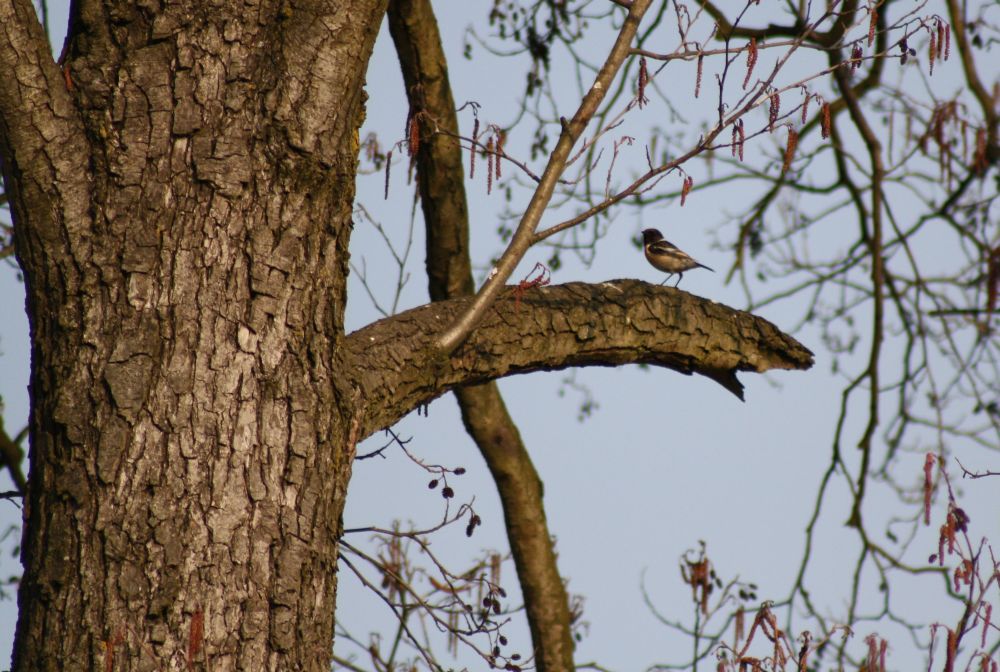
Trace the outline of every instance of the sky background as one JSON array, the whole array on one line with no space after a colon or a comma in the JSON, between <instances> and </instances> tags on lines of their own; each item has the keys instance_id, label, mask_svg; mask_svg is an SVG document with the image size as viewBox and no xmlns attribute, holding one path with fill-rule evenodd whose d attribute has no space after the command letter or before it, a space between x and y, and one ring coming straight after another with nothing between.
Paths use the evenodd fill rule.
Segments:
<instances>
[{"instance_id":1,"label":"sky background","mask_svg":"<svg viewBox=\"0 0 1000 672\"><path fill-rule=\"evenodd\" d=\"M816 329L807 325L796 337L817 354L812 371L740 376L746 387L746 404L708 379L635 366L515 376L499 383L544 483L548 519L569 591L585 598L583 619L589 625L575 655L579 664L594 661L614 670L642 669L653 663L680 663L689 658L690 644L657 621L643 600L643 587L661 615L690 625L693 617L690 589L679 580L678 559L703 540L720 576L756 583L759 600L784 598L800 563L806 526L826 467L845 374L837 373ZM617 214L591 265L563 254L564 265L552 275L553 283L633 278L659 283L663 276L646 264L632 240L643 227L654 226L702 262L722 272L732 263L732 252L716 244L718 223L743 206L746 193L735 187L724 198L691 196L683 208L675 201ZM484 523L469 540L461 523L433 536L433 549L456 570L486 549L506 550L502 513L486 468L463 428L452 396L431 403L426 416L409 415L395 429L414 454L429 462L468 469L450 481L459 503L473 499ZM444 513L440 491L427 489L429 477L394 448L384 456L356 463L344 518L346 527L436 524ZM456 103L478 101L483 121L508 125L514 118L513 100L522 87L523 70L475 48L472 62L462 57L465 26L475 23L482 32L487 5L438 3ZM851 507L843 480L834 478L833 494L824 506L809 575L816 599L832 617L842 613L858 551L855 534L843 526ZM14 435L27 419L28 344L23 291L16 268L7 262L0 273L0 366L6 428ZM385 145L402 138L406 109L398 63L384 27L369 70L367 131L375 131ZM406 243L414 205L402 164L393 169L390 198L383 201L381 174L359 178L358 199L399 246ZM508 205L499 189L487 196L483 175L469 183L473 261L481 275L502 246L496 234L501 210L527 201L521 190ZM359 216L351 246L352 262L380 279L369 288L381 305L392 305L395 267L375 229ZM337 618L362 640L370 629L390 633L385 606L342 570ZM953 623L958 607L941 601L940 578L901 578L893 603L911 615L926 609ZM961 484L977 532L1000 540L996 485L986 480ZM399 310L427 302L422 225L418 214L404 271L409 278L400 296ZM685 275L682 289L738 308L746 305L746 293L735 283L725 284L725 273L696 270ZM380 317L355 273L351 277L348 331ZM877 522L901 511L889 489L876 483L866 504L866 518ZM786 330L801 320L801 305L792 300L755 311ZM0 603L0 661L11 648L17 605L12 599ZM915 659L912 644L897 632L890 639L890 662L902 669ZM924 453L916 447L900 458L900 472L920 479ZM938 546L936 528L922 531L913 544L916 557L927 557ZM0 577L20 572L10 536L1 546ZM57 53L63 41L66 7L52 4L52 34ZM524 626L509 627L510 649L526 653L530 643ZM515 282L552 251L532 250L514 275ZM588 418L577 419L585 397L573 385L586 386L598 406ZM565 116L573 112L576 74L565 73ZM19 521L20 511L12 502L0 502L4 528ZM852 413L845 444L853 451L862 414ZM863 611L879 610L876 576L862 576L873 598ZM854 371L866 349L840 359L840 371ZM507 151L524 151L529 140L514 129ZM503 583L518 604L513 567L507 564ZM881 623L856 630L857 650L866 634L892 628ZM462 652L456 664L485 670L483 661ZM665 111L652 106L637 122L648 127ZM380 432L358 448L359 454L375 449L386 441ZM750 151L777 151L778 142L764 137ZM931 237L920 244L947 250L948 242ZM336 644L338 656L359 653L347 643ZM641 139L630 158L641 164ZM463 130L468 134L472 116L462 114ZM672 77L660 85L684 90ZM869 528L880 533L886 526L870 521ZM967 454L974 461L988 458L981 452ZM811 244L827 244L822 231ZM867 314L858 319L863 335Z\"/></svg>"}]
</instances>

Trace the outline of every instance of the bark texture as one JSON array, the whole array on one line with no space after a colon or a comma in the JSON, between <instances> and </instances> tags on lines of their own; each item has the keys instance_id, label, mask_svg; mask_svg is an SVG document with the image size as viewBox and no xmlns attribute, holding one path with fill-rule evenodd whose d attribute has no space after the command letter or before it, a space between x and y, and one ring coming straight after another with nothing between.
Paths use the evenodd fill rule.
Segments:
<instances>
[{"instance_id":1,"label":"bark texture","mask_svg":"<svg viewBox=\"0 0 1000 672\"><path fill-rule=\"evenodd\" d=\"M430 297L435 302L473 294L474 286L469 249L469 226L461 148L457 138L459 130L445 56L430 0L393 0L389 5L389 25L399 58L412 117L418 121L422 140L416 159L418 184L426 231L427 247L426 264ZM557 555L547 524L543 500L543 484L495 382L456 388L455 393L465 428L477 445L491 473L502 504L507 534L520 584L533 643L534 663L538 672L568 671L574 669L571 615L565 586L557 565Z\"/></svg>"},{"instance_id":2,"label":"bark texture","mask_svg":"<svg viewBox=\"0 0 1000 672\"><path fill-rule=\"evenodd\" d=\"M361 422L361 437L395 423L405 413L457 387L540 370L557 370L575 366L614 366L632 363L644 363L711 378L742 399L742 385L735 374L740 371L762 372L774 369L807 369L813 364L813 353L764 319L676 289L633 280L616 280L597 284L575 283L531 289L521 293L509 286L470 337L450 356L442 356L432 347L435 336L469 305L470 297L437 302L381 320L351 334L344 342L342 369L366 401L367 413Z\"/></svg>"},{"instance_id":3,"label":"bark texture","mask_svg":"<svg viewBox=\"0 0 1000 672\"><path fill-rule=\"evenodd\" d=\"M365 68L384 9L384 2L268 2L210 6L200 3L75 2L63 73L48 55L29 2L0 3L3 29L26 44L15 54L1 48L17 76L0 75L6 185L13 202L19 260L26 273L32 334L31 473L14 669L98 669L327 670L330 656L335 592L336 535L352 458L352 393L337 387L332 361L342 335L347 254Z\"/></svg>"}]
</instances>

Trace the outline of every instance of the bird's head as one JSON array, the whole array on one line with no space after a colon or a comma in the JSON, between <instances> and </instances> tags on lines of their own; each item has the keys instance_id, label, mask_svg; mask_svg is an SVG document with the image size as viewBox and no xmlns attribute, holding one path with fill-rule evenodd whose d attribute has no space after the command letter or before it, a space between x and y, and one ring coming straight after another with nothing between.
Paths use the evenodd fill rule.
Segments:
<instances>
[{"instance_id":1,"label":"bird's head","mask_svg":"<svg viewBox=\"0 0 1000 672\"><path fill-rule=\"evenodd\" d=\"M663 237L659 230L652 228L642 230L643 240L643 244L646 245L656 242L663 239Z\"/></svg>"}]
</instances>

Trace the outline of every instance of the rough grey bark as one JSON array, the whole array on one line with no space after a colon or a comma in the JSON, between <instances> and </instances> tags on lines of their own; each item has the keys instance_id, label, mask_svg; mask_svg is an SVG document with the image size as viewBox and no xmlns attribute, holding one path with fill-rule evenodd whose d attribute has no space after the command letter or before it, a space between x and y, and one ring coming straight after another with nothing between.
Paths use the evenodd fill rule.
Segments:
<instances>
[{"instance_id":1,"label":"rough grey bark","mask_svg":"<svg viewBox=\"0 0 1000 672\"><path fill-rule=\"evenodd\" d=\"M25 516L24 565L14 669L169 669L256 670L329 669L335 596L336 534L351 464L353 396L338 389L332 361L342 335L347 256L365 68L384 9L384 2L268 2L210 7L202 3L75 2L63 74L49 56L29 2L3 0L0 21L14 45L4 44L0 91L5 179L15 218L17 253L26 275L32 335L31 481Z\"/></svg>"}]
</instances>

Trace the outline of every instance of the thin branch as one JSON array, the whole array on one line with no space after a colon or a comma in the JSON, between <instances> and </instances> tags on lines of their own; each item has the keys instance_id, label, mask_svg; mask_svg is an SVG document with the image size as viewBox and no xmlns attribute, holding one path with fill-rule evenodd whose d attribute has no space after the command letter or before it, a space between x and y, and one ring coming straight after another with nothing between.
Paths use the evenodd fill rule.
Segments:
<instances>
[{"instance_id":1,"label":"thin branch","mask_svg":"<svg viewBox=\"0 0 1000 672\"><path fill-rule=\"evenodd\" d=\"M454 351L477 325L496 298L531 245L533 235L550 200L570 153L606 94L628 53L642 17L652 0L633 0L629 8L629 13L603 66L572 119L564 124L559 140L551 154L542 177L506 250L469 307L435 342L435 348L447 355Z\"/></svg>"}]
</instances>

